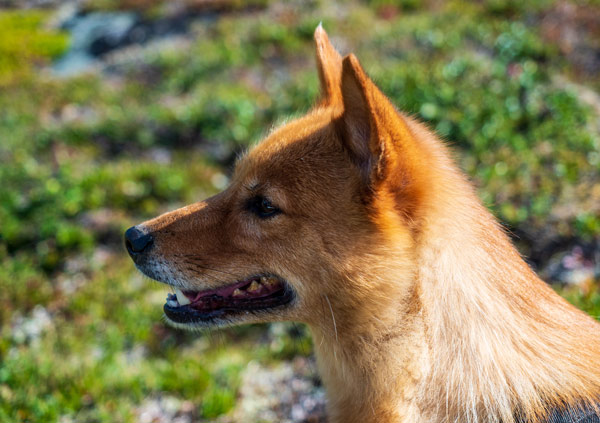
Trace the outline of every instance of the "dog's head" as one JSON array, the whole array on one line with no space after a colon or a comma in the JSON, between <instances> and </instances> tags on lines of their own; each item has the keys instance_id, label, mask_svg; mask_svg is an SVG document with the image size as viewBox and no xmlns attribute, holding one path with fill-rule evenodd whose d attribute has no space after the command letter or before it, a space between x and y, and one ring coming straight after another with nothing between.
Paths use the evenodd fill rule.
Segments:
<instances>
[{"instance_id":1,"label":"dog's head","mask_svg":"<svg viewBox=\"0 0 600 423\"><path fill-rule=\"evenodd\" d=\"M353 54L342 58L330 43L324 30L319 26L315 32L317 64L322 92L321 100L307 115L276 130L239 160L228 188L213 197L163 215L129 229L125 236L126 247L136 265L145 275L176 288L176 295L170 294L164 308L168 322L184 327L212 326L236 323L293 320L312 323L335 316L354 316L350 319L338 318L338 327L368 311L364 304L373 298L373 305L399 299L394 290L403 289L401 283L390 284L383 274L393 271L396 282L409 279L412 273L411 257L427 180L427 155L415 141L410 122L401 116L367 76Z\"/></svg>"}]
</instances>

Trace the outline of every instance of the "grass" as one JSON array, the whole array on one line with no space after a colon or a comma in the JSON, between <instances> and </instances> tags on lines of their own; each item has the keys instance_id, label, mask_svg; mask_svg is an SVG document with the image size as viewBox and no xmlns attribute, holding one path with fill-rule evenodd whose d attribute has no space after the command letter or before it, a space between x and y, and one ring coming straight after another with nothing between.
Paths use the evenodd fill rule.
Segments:
<instances>
[{"instance_id":1,"label":"grass","mask_svg":"<svg viewBox=\"0 0 600 423\"><path fill-rule=\"evenodd\" d=\"M477 184L481 198L520 239L521 250L528 255L541 243L564 239L582 242L597 240L600 235L600 169L598 117L588 103L581 101L581 88L598 86L596 80L576 81L576 69L539 32L538 22L554 2L498 0L467 3L452 1L436 8L425 1L299 2L286 5L279 14L271 7L226 13L193 26L190 40L168 48L148 48L135 60L117 62L110 73L92 73L65 79L56 79L40 68L68 46L67 35L48 28L49 11L0 12L0 83L0 284L0 422L74 421L81 422L133 422L144 399L164 394L192 401L196 418L212 419L228 412L234 405L241 371L250 358L268 362L311 353L305 328L266 332L265 326L252 326L205 334L186 334L167 328L160 319L166 289L139 277L121 247L121 234L126 227L159 213L206 197L221 189L236 153L256 140L276 122L309 109L319 90L313 61L312 32L320 20L343 52L354 51L372 76L400 108L423 119L455 147L460 164ZM571 301L594 316L600 315L600 301L596 290L558 289ZM29 49L14 48L16 37L28 40ZM120 6L111 0L104 7Z\"/></svg>"},{"instance_id":2,"label":"grass","mask_svg":"<svg viewBox=\"0 0 600 423\"><path fill-rule=\"evenodd\" d=\"M61 32L44 29L43 23L48 17L48 13L41 11L0 11L0 58L0 86L11 84L32 74L34 64L45 63L63 53L68 46L68 36Z\"/></svg>"}]
</instances>

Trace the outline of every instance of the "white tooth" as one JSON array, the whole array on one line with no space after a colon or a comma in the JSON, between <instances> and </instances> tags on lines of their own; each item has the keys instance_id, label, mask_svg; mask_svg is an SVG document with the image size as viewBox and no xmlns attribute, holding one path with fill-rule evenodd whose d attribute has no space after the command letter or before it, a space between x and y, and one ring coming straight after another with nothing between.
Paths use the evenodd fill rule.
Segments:
<instances>
[{"instance_id":1,"label":"white tooth","mask_svg":"<svg viewBox=\"0 0 600 423\"><path fill-rule=\"evenodd\" d=\"M191 302L180 289L176 289L176 294L179 305L186 305L191 303Z\"/></svg>"},{"instance_id":2,"label":"white tooth","mask_svg":"<svg viewBox=\"0 0 600 423\"><path fill-rule=\"evenodd\" d=\"M235 297L239 297L244 296L243 290L242 292L239 288L236 288L233 292L232 296Z\"/></svg>"},{"instance_id":3,"label":"white tooth","mask_svg":"<svg viewBox=\"0 0 600 423\"><path fill-rule=\"evenodd\" d=\"M167 303L170 307L178 307L179 305L180 304L176 301L172 300L168 300Z\"/></svg>"},{"instance_id":4,"label":"white tooth","mask_svg":"<svg viewBox=\"0 0 600 423\"><path fill-rule=\"evenodd\" d=\"M248 288L246 290L249 292L255 292L259 290L260 288L260 283L255 282L257 281L252 281L252 282Z\"/></svg>"},{"instance_id":5,"label":"white tooth","mask_svg":"<svg viewBox=\"0 0 600 423\"><path fill-rule=\"evenodd\" d=\"M277 283L277 279L273 277L268 277L265 283L264 281L263 284L270 288L271 287L275 286Z\"/></svg>"}]
</instances>

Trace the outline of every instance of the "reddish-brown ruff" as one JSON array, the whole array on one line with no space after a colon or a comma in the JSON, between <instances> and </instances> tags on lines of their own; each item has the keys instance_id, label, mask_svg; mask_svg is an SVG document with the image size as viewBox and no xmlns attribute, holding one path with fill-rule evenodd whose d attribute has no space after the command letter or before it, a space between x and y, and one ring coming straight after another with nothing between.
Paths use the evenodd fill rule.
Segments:
<instances>
[{"instance_id":1,"label":"reddish-brown ruff","mask_svg":"<svg viewBox=\"0 0 600 423\"><path fill-rule=\"evenodd\" d=\"M322 100L305 116L278 128L239 161L229 187L217 196L161 216L128 230L128 247L139 269L149 276L184 290L164 307L169 321L184 328L282 320L306 322L312 331L319 366L329 397L329 421L334 423L367 422L486 422L543 421L552 409L596 403L600 396L600 325L564 301L529 269L498 225L476 197L472 187L453 162L445 146L425 126L399 113L368 77L353 54L341 59L320 26L315 32L318 70L322 87ZM268 290L262 291L260 275L270 277Z\"/></svg>"}]
</instances>

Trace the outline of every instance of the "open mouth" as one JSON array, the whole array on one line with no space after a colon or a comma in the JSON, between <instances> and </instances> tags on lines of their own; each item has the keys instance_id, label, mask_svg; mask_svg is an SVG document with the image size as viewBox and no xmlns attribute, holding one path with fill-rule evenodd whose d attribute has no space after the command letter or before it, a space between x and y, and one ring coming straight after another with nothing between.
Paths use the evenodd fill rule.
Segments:
<instances>
[{"instance_id":1,"label":"open mouth","mask_svg":"<svg viewBox=\"0 0 600 423\"><path fill-rule=\"evenodd\" d=\"M216 289L201 291L191 291L176 289L175 294L168 294L164 310L167 317L172 321L178 323L192 323L203 322L229 314L242 313L265 310L284 305L290 302L293 298L293 292L287 283L276 276L269 275L267 276L257 276Z\"/></svg>"}]
</instances>

